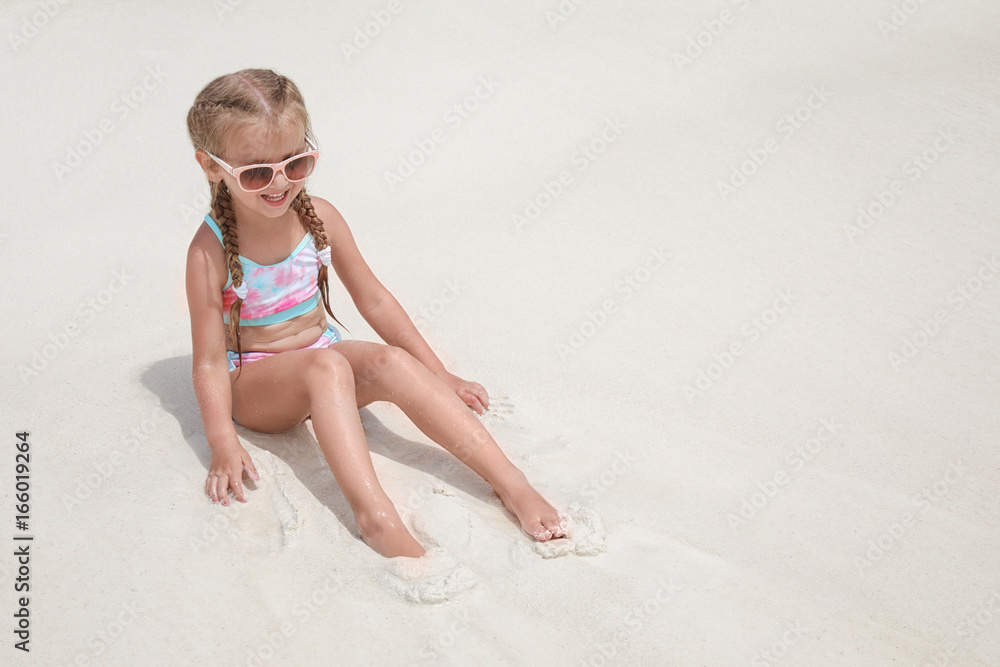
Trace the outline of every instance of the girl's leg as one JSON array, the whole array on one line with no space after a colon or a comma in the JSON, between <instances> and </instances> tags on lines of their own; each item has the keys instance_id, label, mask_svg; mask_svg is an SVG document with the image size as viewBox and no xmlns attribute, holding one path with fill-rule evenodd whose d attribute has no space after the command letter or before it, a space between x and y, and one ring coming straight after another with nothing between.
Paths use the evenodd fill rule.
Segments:
<instances>
[{"instance_id":1,"label":"girl's leg","mask_svg":"<svg viewBox=\"0 0 1000 667\"><path fill-rule=\"evenodd\" d=\"M313 427L319 444L339 486L353 509L362 538L382 556L421 556L425 551L408 531L376 477L358 411L354 379L350 364L337 350L320 348L289 351L246 364L237 380L233 372L233 417L246 428L266 432L283 432L302 422L307 415L312 415Z\"/></svg>"},{"instance_id":2,"label":"girl's leg","mask_svg":"<svg viewBox=\"0 0 1000 667\"><path fill-rule=\"evenodd\" d=\"M541 541L565 536L558 512L530 484L525 476L504 454L496 442L472 411L448 386L405 350L397 347L361 341L341 341L330 347L340 351L350 363L355 377L358 408L377 400L386 400L398 405L423 433L453 454L490 484L505 505L518 519L526 533Z\"/></svg>"}]
</instances>

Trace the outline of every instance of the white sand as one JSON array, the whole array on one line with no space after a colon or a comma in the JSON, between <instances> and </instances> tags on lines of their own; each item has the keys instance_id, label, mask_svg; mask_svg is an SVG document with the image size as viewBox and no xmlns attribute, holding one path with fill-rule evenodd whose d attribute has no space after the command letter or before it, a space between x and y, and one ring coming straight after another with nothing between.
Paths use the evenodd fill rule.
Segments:
<instances>
[{"instance_id":1,"label":"white sand","mask_svg":"<svg viewBox=\"0 0 1000 667\"><path fill-rule=\"evenodd\" d=\"M0 507L7 517L0 571L1 664L40 665L356 665L996 665L1000 659L1000 537L997 506L1000 286L997 206L1000 6L986 1L907 3L890 34L893 1L586 3L553 29L546 15L558 2L407 2L370 43L347 59L341 47L389 4L243 2L220 14L224 2L61 2L0 4L4 210L3 426L10 445L0 460ZM206 208L206 190L186 136L183 118L197 91L215 75L250 66L269 66L294 78L306 96L324 156L310 189L340 207L371 267L410 312L451 371L487 386L495 408L485 420L502 445L552 501L575 512L575 543L541 548L523 536L482 481L456 464L388 403L361 411L380 479L433 555L417 564L387 562L359 541L351 512L319 454L309 425L278 436L239 431L263 478L245 505L214 507L202 493L209 455L190 382L190 341L182 278L186 247ZM31 654L12 649L16 534L31 534ZM13 529L14 433L30 431L32 501L28 533ZM391 188L384 174L428 141L436 150L403 183ZM334 310L357 338L376 339L337 284ZM688 64L674 61L725 8L729 21ZM724 198L717 186L754 153L768 160ZM481 99L459 124L445 114L478 90ZM512 217L538 196L543 210L518 229ZM606 150L590 161L577 151L593 141ZM878 216L853 231L860 206ZM57 173L70 150L89 153Z\"/></svg>"}]
</instances>

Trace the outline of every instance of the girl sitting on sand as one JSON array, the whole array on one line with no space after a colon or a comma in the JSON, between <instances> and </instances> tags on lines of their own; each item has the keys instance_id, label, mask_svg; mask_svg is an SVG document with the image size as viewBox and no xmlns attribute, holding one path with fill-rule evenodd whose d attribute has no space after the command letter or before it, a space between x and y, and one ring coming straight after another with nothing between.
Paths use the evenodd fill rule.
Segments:
<instances>
[{"instance_id":1,"label":"girl sitting on sand","mask_svg":"<svg viewBox=\"0 0 1000 667\"><path fill-rule=\"evenodd\" d=\"M447 371L392 294L376 278L360 254L345 220L330 202L307 195L303 183L314 171L319 155L302 95L292 81L271 71L249 69L216 78L198 94L186 118L197 160L211 184L211 212L194 235L187 254L186 285L193 341L193 383L212 457L205 490L214 503L229 504L229 492L246 503L241 475L260 478L236 434L234 421L252 430L273 433L287 431L311 417L315 435L336 480L354 512L361 537L382 556L422 556L425 550L408 531L375 475L358 409L380 399L397 404L419 429L485 479L528 534L540 542L566 536L558 514L505 455L472 411L481 414L490 403L484 386L464 380ZM328 268L332 266L360 313L387 344L341 339L338 329L329 323Z\"/></svg>"}]
</instances>

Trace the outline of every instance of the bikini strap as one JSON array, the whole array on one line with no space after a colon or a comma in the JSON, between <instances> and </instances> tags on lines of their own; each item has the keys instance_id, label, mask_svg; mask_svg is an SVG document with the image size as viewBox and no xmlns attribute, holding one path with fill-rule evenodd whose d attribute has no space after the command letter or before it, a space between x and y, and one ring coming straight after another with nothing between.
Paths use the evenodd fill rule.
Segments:
<instances>
[{"instance_id":1,"label":"bikini strap","mask_svg":"<svg viewBox=\"0 0 1000 667\"><path fill-rule=\"evenodd\" d=\"M204 219L205 221L215 233L220 242L224 244L222 235L221 230L218 225L210 215L211 214L206 214Z\"/></svg>"},{"instance_id":2,"label":"bikini strap","mask_svg":"<svg viewBox=\"0 0 1000 667\"><path fill-rule=\"evenodd\" d=\"M213 231L219 240L220 243L225 247L220 228L214 220L209 214L206 214L204 219L205 221ZM227 289L232 283L232 272L227 270L228 278L226 284L223 289Z\"/></svg>"}]
</instances>

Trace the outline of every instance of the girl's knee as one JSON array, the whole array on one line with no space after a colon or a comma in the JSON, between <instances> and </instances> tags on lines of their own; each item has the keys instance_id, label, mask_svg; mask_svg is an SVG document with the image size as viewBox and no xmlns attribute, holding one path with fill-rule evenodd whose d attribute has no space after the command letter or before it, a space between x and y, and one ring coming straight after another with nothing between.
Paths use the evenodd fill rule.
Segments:
<instances>
[{"instance_id":1,"label":"girl's knee","mask_svg":"<svg viewBox=\"0 0 1000 667\"><path fill-rule=\"evenodd\" d=\"M398 367L407 365L417 361L415 358L403 348L391 345L386 345L383 352L388 361L388 365L392 367Z\"/></svg>"},{"instance_id":2,"label":"girl's knee","mask_svg":"<svg viewBox=\"0 0 1000 667\"><path fill-rule=\"evenodd\" d=\"M354 380L352 368L346 357L337 350L329 348L318 348L309 351L304 377L307 382L314 381L328 386L331 382L349 383L353 385Z\"/></svg>"},{"instance_id":3,"label":"girl's knee","mask_svg":"<svg viewBox=\"0 0 1000 667\"><path fill-rule=\"evenodd\" d=\"M395 373L416 360L404 349L390 345L378 345L374 352L368 356L360 369L355 369L355 375L360 379L368 381L375 381L380 379L387 373Z\"/></svg>"}]
</instances>

